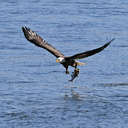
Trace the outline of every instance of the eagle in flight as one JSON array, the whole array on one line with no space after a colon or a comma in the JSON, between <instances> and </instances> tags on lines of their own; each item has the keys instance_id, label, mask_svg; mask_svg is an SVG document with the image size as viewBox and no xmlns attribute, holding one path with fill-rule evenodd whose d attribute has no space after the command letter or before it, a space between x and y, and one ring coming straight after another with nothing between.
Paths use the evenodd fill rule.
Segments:
<instances>
[{"instance_id":1,"label":"eagle in flight","mask_svg":"<svg viewBox=\"0 0 128 128\"><path fill-rule=\"evenodd\" d=\"M31 28L26 27L22 27L22 32L23 30L24 35L28 41L29 41L37 46L45 49L55 56L57 58L56 61L57 62L58 62L64 66L66 70L66 74L69 74L68 67L71 66L75 68L76 70L77 68L77 66L83 65L85 64L77 61L78 59L82 59L93 55L100 52L110 44L114 39L111 40L102 46L98 48L91 50L80 53L70 56L64 56L64 54L63 54L47 42L35 32L30 29Z\"/></svg>"}]
</instances>

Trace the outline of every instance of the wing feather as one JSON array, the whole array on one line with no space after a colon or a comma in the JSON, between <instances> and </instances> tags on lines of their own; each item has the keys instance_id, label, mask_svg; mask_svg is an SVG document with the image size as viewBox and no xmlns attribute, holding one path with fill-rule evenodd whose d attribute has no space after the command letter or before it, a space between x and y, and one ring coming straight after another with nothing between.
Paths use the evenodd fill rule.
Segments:
<instances>
[{"instance_id":1,"label":"wing feather","mask_svg":"<svg viewBox=\"0 0 128 128\"><path fill-rule=\"evenodd\" d=\"M116 39L113 39L111 40L104 45L98 48L88 51L76 54L72 56L67 57L67 59L80 59L85 58L89 56L91 56L102 51L102 49L103 51L105 47L106 48L111 42L115 40Z\"/></svg>"},{"instance_id":2,"label":"wing feather","mask_svg":"<svg viewBox=\"0 0 128 128\"><path fill-rule=\"evenodd\" d=\"M42 38L40 36L30 29L26 27L22 27L22 30L27 40L39 47L46 49L48 51L58 58L59 57L64 57L64 56L61 52L56 49L51 45L48 43Z\"/></svg>"}]
</instances>

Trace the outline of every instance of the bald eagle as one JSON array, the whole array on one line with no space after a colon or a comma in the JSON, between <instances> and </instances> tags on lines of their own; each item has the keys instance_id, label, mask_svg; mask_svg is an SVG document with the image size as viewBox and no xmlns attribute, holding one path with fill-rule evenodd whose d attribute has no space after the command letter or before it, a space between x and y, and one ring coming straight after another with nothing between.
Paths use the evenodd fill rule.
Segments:
<instances>
[{"instance_id":1,"label":"bald eagle","mask_svg":"<svg viewBox=\"0 0 128 128\"><path fill-rule=\"evenodd\" d=\"M22 27L22 32L23 30L24 35L28 41L29 41L37 46L45 49L55 56L57 58L56 61L57 62L58 62L64 66L66 70L66 74L69 74L68 67L71 66L75 68L76 70L77 66L82 65L84 65L84 63L78 62L77 59L82 59L100 52L110 44L114 39L111 40L102 46L98 48L88 51L87 51L80 53L70 56L64 56L64 54L63 54L51 45L48 43L35 32L30 29L31 28L26 27Z\"/></svg>"}]
</instances>

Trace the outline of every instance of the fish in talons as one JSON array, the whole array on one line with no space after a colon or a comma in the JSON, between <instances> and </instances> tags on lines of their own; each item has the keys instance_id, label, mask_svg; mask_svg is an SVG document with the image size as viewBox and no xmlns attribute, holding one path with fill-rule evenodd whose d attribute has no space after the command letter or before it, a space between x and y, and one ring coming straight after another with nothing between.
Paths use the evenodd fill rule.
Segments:
<instances>
[{"instance_id":1,"label":"fish in talons","mask_svg":"<svg viewBox=\"0 0 128 128\"><path fill-rule=\"evenodd\" d=\"M75 67L74 72L72 72L71 76L71 80L68 81L74 82L73 81L77 76L78 78L79 73L79 69L77 67L76 69Z\"/></svg>"}]
</instances>

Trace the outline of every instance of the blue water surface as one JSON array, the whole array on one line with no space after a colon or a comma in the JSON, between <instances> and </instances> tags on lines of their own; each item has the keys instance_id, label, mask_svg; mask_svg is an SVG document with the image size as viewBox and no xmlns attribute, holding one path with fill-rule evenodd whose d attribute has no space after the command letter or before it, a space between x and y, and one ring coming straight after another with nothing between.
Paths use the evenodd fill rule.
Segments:
<instances>
[{"instance_id":1,"label":"blue water surface","mask_svg":"<svg viewBox=\"0 0 128 128\"><path fill-rule=\"evenodd\" d=\"M128 1L124 0L69 0L16 0L1 0L0 3L0 128L79 128L128 128ZM67 81L72 77L65 74L65 69L59 64L55 63L56 58L45 50L34 46L25 39L21 29L22 26L26 26L35 31L51 44L66 55L72 55L79 52L89 50L101 46L113 38L116 38L109 47L97 55L81 60L81 62L85 62L87 65L79 67L80 73L78 78L72 83ZM70 72L72 72L73 68L69 68Z\"/></svg>"}]
</instances>

